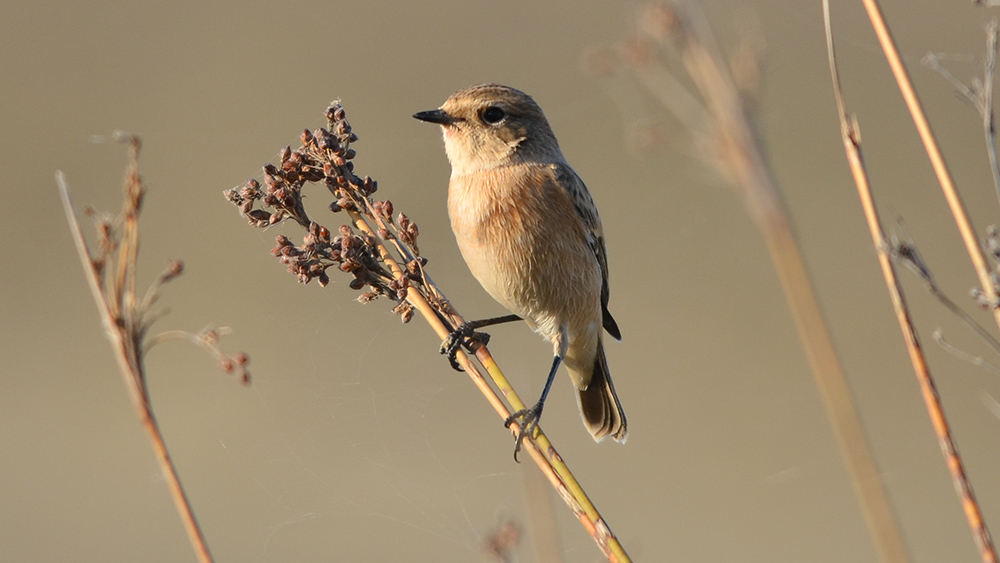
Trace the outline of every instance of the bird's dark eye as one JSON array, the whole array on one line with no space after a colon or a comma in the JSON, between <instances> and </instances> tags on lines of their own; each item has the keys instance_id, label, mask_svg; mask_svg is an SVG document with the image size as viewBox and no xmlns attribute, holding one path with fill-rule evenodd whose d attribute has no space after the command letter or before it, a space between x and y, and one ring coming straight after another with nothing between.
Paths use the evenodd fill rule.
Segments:
<instances>
[{"instance_id":1,"label":"bird's dark eye","mask_svg":"<svg viewBox=\"0 0 1000 563\"><path fill-rule=\"evenodd\" d=\"M496 106L491 106L482 111L481 117L483 121L488 124L496 124L506 117L504 110Z\"/></svg>"}]
</instances>

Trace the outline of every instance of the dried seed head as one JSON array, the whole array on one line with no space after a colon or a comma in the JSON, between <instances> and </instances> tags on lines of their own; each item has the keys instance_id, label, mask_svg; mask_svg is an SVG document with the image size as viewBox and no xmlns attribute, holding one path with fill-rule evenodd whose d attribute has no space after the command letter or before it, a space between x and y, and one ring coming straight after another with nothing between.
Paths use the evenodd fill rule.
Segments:
<instances>
[{"instance_id":1,"label":"dried seed head","mask_svg":"<svg viewBox=\"0 0 1000 563\"><path fill-rule=\"evenodd\" d=\"M183 261L175 260L170 262L161 277L163 282L167 282L183 273L184 269Z\"/></svg>"},{"instance_id":2,"label":"dried seed head","mask_svg":"<svg viewBox=\"0 0 1000 563\"><path fill-rule=\"evenodd\" d=\"M257 226L264 226L270 224L270 213L261 209L255 209L246 214L251 223Z\"/></svg>"},{"instance_id":3,"label":"dried seed head","mask_svg":"<svg viewBox=\"0 0 1000 563\"><path fill-rule=\"evenodd\" d=\"M306 165L302 167L301 173L301 177L306 181L311 182L317 182L323 179L325 175L322 170L316 167Z\"/></svg>"},{"instance_id":4,"label":"dried seed head","mask_svg":"<svg viewBox=\"0 0 1000 563\"><path fill-rule=\"evenodd\" d=\"M308 147L315 144L315 139L311 132L307 129L304 129L300 137L301 141L304 146Z\"/></svg>"}]
</instances>

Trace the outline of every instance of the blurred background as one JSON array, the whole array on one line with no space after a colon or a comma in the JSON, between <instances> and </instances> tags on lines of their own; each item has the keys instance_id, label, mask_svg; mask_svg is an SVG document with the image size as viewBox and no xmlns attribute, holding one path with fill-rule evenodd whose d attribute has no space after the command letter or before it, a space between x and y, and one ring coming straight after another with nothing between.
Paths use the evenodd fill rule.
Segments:
<instances>
[{"instance_id":1,"label":"blurred background","mask_svg":"<svg viewBox=\"0 0 1000 563\"><path fill-rule=\"evenodd\" d=\"M383 300L363 307L340 275L326 288L299 285L268 253L278 232L301 240L297 226L251 229L220 193L253 177L305 128L320 127L328 101L340 98L358 135L356 169L379 180L380 192L419 224L429 271L463 314L474 319L503 313L467 272L450 232L444 204L449 171L438 129L410 118L413 112L436 108L456 89L492 80L530 92L546 111L564 151L599 203L608 241L614 312L625 339L608 347L610 365L631 425L628 444L594 444L580 422L569 383L559 375L542 425L633 558L639 561L876 562L875 553L765 248L737 196L700 159L686 133L626 71L599 77L587 71L588 52L623 44L635 31L640 2L333 2L12 2L2 5L0 151L7 200L0 291L0 548L6 561L190 561L194 557L124 388L75 254L52 177L64 170L78 205L118 211L126 151L90 140L119 128L142 136L141 170L149 188L142 220L141 268L148 283L170 259L183 259L187 272L164 289L161 303L173 311L156 328L198 330L211 324L233 327L222 347L250 354L253 385L241 387L200 350L177 342L155 347L147 358L152 402L178 469L217 561L490 561L483 544L508 520L523 530L514 560L533 561L523 482L533 463L514 464L509 433L478 392L437 353L438 341L420 318L402 326ZM762 54L755 115L914 562L978 561L902 344L841 147L827 66L820 4L771 1L707 1L707 16L726 49L747 35ZM847 102L860 121L870 173L887 226L901 218L942 287L988 327L992 321L964 297L976 280L860 2L834 2L833 14ZM932 51L963 81L980 73L986 23L997 11L954 2L887 0L883 6L979 232L999 220L978 115L919 60ZM976 355L988 352L910 276L903 277L951 423L989 524L1000 522L998 375L960 362L929 341L938 326L952 343ZM494 328L491 350L524 398L536 398L550 362L550 347L521 324ZM601 561L601 555L561 501L553 500L565 561ZM329 196L311 192L318 210Z\"/></svg>"}]
</instances>

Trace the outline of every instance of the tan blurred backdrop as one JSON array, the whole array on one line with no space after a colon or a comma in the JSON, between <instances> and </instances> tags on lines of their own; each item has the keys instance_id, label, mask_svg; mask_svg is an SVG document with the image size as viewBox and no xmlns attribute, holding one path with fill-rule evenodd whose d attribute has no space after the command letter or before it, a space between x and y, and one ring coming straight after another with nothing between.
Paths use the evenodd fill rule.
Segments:
<instances>
[{"instance_id":1,"label":"tan blurred backdrop","mask_svg":"<svg viewBox=\"0 0 1000 563\"><path fill-rule=\"evenodd\" d=\"M477 391L437 353L438 343L420 318L404 327L382 302L362 307L339 276L329 287L300 286L267 254L278 231L301 236L290 226L266 232L250 229L220 193L254 175L305 127L320 127L326 102L341 97L359 137L357 171L380 180L381 193L419 223L430 270L464 315L478 317L502 313L469 275L453 242L444 207L448 167L438 132L409 115L438 106L452 91L492 80L523 88L545 108L569 160L587 182L601 210L608 239L614 312L625 339L608 347L609 361L632 427L628 445L594 444L579 421L570 387L560 374L542 424L633 557L638 561L865 562L877 560L764 246L736 197L697 158L679 127L627 76L597 79L582 70L585 51L621 42L634 28L638 2L445 2L78 3L10 2L1 7L0 155L5 205L0 283L0 551L5 561L188 561L194 558L123 387L73 250L52 177L56 168L66 172L78 204L117 210L125 156L122 147L90 143L89 136L123 129L143 136L142 171L150 189L143 218L142 264L147 282L172 258L184 259L188 271L165 289L162 302L174 311L158 328L234 327L224 347L250 353L254 386L241 388L200 351L175 342L153 349L148 364L153 405L217 561L484 561L483 539L506 518L527 526L521 473L535 468L512 462L510 436ZM756 115L912 555L917 562L976 561L977 557L905 356L842 152L829 83L819 3L771 1L707 3L708 14L725 44L745 25L763 44L762 85ZM961 302L975 280L859 2L833 2L847 101L859 117L875 189L887 223L900 216L944 288ZM932 50L963 80L977 71L990 11L961 2L890 1L884 7L980 232L999 216L976 114L918 60ZM1000 422L988 406L1000 393L998 375L968 367L930 344L928 354L988 522L1000 523ZM548 366L550 347L521 325L496 327L491 350L526 398L538 395ZM925 340L940 325L952 342L977 354L986 350L907 277L907 287ZM555 509L566 561L600 561L600 554L560 502ZM669 136L651 152L637 151L628 134L652 122ZM535 560L523 541L517 560Z\"/></svg>"}]
</instances>

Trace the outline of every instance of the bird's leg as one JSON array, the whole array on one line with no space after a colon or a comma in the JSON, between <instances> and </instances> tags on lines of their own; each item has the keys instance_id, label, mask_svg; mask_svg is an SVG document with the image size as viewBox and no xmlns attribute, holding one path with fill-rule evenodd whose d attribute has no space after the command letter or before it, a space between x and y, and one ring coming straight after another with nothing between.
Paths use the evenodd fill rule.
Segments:
<instances>
[{"instance_id":1,"label":"bird's leg","mask_svg":"<svg viewBox=\"0 0 1000 563\"><path fill-rule=\"evenodd\" d=\"M455 359L458 349L463 345L471 352L470 342L478 342L484 345L488 343L490 336L485 333L476 332L477 329L489 326L521 320L520 316L512 314L503 316L473 321L464 322L452 332L448 336L442 343L440 350L441 354L447 355L451 366L458 371L464 371Z\"/></svg>"},{"instance_id":2,"label":"bird's leg","mask_svg":"<svg viewBox=\"0 0 1000 563\"><path fill-rule=\"evenodd\" d=\"M505 427L509 428L512 423L516 421L520 427L516 440L514 454L515 461L517 461L517 455L521 448L522 443L525 438L534 437L534 432L538 425L546 399L555 377L555 375L563 359L562 355L555 355L550 371L541 395L535 405L529 408L520 410L511 414L505 421Z\"/></svg>"}]
</instances>

